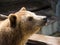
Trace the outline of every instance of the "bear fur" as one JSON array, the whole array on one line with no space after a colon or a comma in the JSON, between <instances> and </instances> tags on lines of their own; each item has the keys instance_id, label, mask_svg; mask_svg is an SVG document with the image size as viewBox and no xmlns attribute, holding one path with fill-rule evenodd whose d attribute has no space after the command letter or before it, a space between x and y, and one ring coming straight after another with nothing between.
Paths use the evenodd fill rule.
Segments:
<instances>
[{"instance_id":1,"label":"bear fur","mask_svg":"<svg viewBox=\"0 0 60 45\"><path fill-rule=\"evenodd\" d=\"M27 41L30 36L38 31L44 26L45 22L43 19L44 18L46 18L46 16L37 16L35 13L28 11L23 7L22 9L15 13L11 14L8 14L10 15L6 17L6 19L1 21L0 24L0 45L25 45Z\"/></svg>"}]
</instances>

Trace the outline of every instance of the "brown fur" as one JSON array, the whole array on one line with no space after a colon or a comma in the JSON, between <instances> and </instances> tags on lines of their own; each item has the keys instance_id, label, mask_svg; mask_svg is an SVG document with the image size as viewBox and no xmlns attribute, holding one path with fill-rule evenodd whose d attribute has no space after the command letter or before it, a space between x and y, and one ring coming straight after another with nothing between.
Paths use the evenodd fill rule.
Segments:
<instances>
[{"instance_id":1,"label":"brown fur","mask_svg":"<svg viewBox=\"0 0 60 45\"><path fill-rule=\"evenodd\" d=\"M42 25L41 25L43 21L41 19L40 21L38 20L33 19L33 21L28 21L26 18L22 19L23 16L26 16L26 14L29 15L27 14L31 15L31 13L27 13L26 11L28 11L24 8L21 9L21 10L13 14L11 14L6 18L8 19L6 19L2 21L1 20L0 27L0 45L24 45L27 41L30 36L34 33L38 31L40 28L41 30ZM40 25L36 25L36 21L37 23ZM25 20L26 20L26 21L25 22Z\"/></svg>"}]
</instances>

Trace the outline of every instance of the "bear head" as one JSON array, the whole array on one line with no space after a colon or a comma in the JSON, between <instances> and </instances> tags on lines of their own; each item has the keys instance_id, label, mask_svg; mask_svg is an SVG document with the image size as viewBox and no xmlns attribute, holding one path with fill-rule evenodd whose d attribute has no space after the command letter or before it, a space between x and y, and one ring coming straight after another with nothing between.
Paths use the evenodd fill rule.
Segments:
<instances>
[{"instance_id":1,"label":"bear head","mask_svg":"<svg viewBox=\"0 0 60 45\"><path fill-rule=\"evenodd\" d=\"M5 42L3 41L7 42L2 44L10 45L16 45L21 44L19 45L24 45L28 38L33 34L40 30L41 30L41 29L45 24L47 21L47 20L46 16L40 16L35 14L35 13L28 11L23 7L21 10L15 13L11 14L8 16L7 15L7 19L3 20L0 25L0 32L1 32L0 36L1 34L4 40L1 42ZM6 40L7 40L8 41L6 41ZM13 43L12 44L12 42L13 42ZM9 43L10 43L11 44L9 44ZM16 43L18 44L15 44Z\"/></svg>"}]
</instances>

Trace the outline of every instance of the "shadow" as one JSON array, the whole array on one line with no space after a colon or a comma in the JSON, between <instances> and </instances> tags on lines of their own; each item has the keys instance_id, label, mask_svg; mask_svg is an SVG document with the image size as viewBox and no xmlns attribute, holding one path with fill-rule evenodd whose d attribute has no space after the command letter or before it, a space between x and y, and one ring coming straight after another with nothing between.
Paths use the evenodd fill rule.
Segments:
<instances>
[{"instance_id":1,"label":"shadow","mask_svg":"<svg viewBox=\"0 0 60 45\"><path fill-rule=\"evenodd\" d=\"M28 40L27 45L49 45L45 43L44 42L40 42L31 40Z\"/></svg>"}]
</instances>

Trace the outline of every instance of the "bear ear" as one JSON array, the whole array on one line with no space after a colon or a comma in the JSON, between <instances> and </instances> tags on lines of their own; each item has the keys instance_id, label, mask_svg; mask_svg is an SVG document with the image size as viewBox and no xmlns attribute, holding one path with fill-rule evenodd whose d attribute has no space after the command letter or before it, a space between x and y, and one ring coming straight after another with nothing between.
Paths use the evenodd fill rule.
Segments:
<instances>
[{"instance_id":1,"label":"bear ear","mask_svg":"<svg viewBox=\"0 0 60 45\"><path fill-rule=\"evenodd\" d=\"M25 14L26 10L27 11L25 7L22 7L19 11L14 14L18 15L22 15Z\"/></svg>"},{"instance_id":2,"label":"bear ear","mask_svg":"<svg viewBox=\"0 0 60 45\"><path fill-rule=\"evenodd\" d=\"M26 9L27 8L23 7L19 10L22 11L26 11Z\"/></svg>"},{"instance_id":3,"label":"bear ear","mask_svg":"<svg viewBox=\"0 0 60 45\"><path fill-rule=\"evenodd\" d=\"M17 17L14 15L10 15L9 18L10 22L10 26L13 28L17 27L16 26L16 21Z\"/></svg>"}]
</instances>

